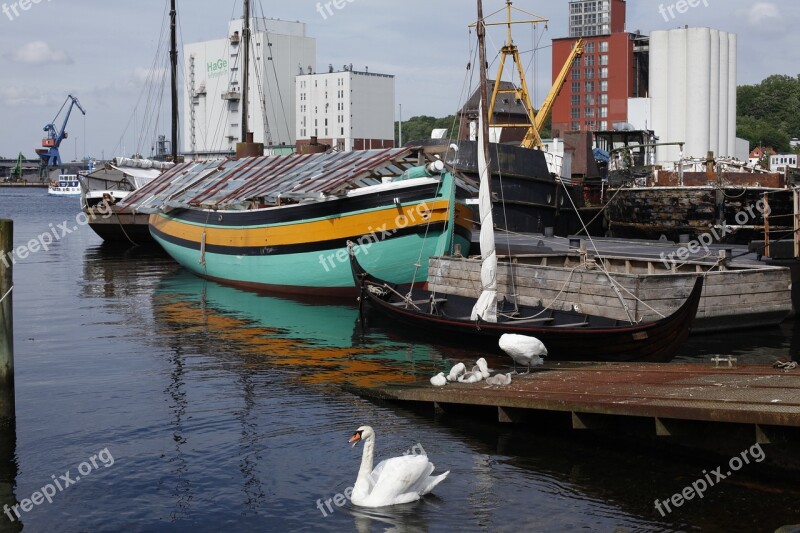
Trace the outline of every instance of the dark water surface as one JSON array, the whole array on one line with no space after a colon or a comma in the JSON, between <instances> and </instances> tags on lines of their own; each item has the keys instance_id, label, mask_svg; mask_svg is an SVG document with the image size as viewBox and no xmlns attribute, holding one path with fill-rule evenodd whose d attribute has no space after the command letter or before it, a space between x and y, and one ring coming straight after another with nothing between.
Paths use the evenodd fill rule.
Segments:
<instances>
[{"instance_id":1,"label":"dark water surface","mask_svg":"<svg viewBox=\"0 0 800 533\"><path fill-rule=\"evenodd\" d=\"M17 420L16 437L4 435L4 445L12 444L11 457L0 457L0 505L14 505L66 473L76 481L22 514L19 521L0 514L0 530L61 531L454 531L772 531L780 525L800 522L800 483L769 480L754 463L664 518L654 509L654 499L667 499L726 459L667 455L639 444L613 444L577 434L556 434L543 427L516 428L461 418L446 418L373 404L340 390L340 384L373 385L388 381L411 381L449 366L448 357L463 356L472 360L479 356L410 341L372 329L364 338L355 331L357 308L347 302L324 305L247 293L194 278L161 254L138 250L109 251L85 225L16 264L14 293ZM450 476L424 501L388 509L362 510L347 504L329 511L323 503L354 483L362 452L347 445L347 438L363 423L376 427L378 459L400 454L421 443L439 471L451 470ZM65 222L76 228L77 198L51 198L41 189L0 189L0 217L14 219L17 246ZM682 358L732 353L744 359L769 361L790 351L792 326L769 331L693 339ZM500 367L506 362L490 358L490 366Z\"/></svg>"}]
</instances>

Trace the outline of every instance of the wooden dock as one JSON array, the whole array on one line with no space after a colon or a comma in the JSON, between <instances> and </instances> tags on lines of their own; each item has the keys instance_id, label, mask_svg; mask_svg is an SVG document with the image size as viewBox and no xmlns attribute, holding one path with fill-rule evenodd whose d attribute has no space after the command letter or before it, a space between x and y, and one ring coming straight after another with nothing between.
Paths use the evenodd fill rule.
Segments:
<instances>
[{"instance_id":1,"label":"wooden dock","mask_svg":"<svg viewBox=\"0 0 800 533\"><path fill-rule=\"evenodd\" d=\"M730 367L722 361L717 368L714 364L550 363L527 375L513 376L512 385L491 387L484 382L473 384L451 383L444 387L434 387L426 381L408 385L389 385L377 388L349 390L367 398L420 406L430 406L445 413L454 412L481 413L503 423L532 423L541 428L544 420L553 428L609 432L614 436L643 437L682 446L704 449L731 456L756 443L764 444L768 463L785 469L800 470L800 367L787 371L762 365Z\"/></svg>"}]
</instances>

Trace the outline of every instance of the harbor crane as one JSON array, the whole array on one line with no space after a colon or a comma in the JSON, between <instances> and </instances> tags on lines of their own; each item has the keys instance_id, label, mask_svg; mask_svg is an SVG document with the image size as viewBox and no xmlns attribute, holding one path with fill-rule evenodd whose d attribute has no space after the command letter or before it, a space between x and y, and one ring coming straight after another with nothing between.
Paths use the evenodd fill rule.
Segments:
<instances>
[{"instance_id":1,"label":"harbor crane","mask_svg":"<svg viewBox=\"0 0 800 533\"><path fill-rule=\"evenodd\" d=\"M512 0L506 0L506 7L486 17L491 17L503 11L507 11L507 20L502 22L486 22L485 26L507 26L507 43L502 47L499 67L492 95L490 99L489 114L490 127L499 128L526 128L526 133L521 143L521 147L541 149L543 145L540 134L552 110L553 105L565 82L575 59L583 53L583 38L578 39L546 97L539 111L535 112L532 105L523 67L518 48L514 43L512 37L512 26L516 24L532 24L547 23L548 19L543 18L518 8L514 8ZM528 118L528 123L495 123L495 108L499 94L509 93L514 100L523 106ZM520 82L520 88L501 89L501 83L506 61L509 56L516 67ZM531 17L528 21L512 21L512 9Z\"/></svg>"},{"instance_id":2,"label":"harbor crane","mask_svg":"<svg viewBox=\"0 0 800 533\"><path fill-rule=\"evenodd\" d=\"M60 144L67 136L66 127L72 111L75 106L85 115L86 113L76 97L69 95L65 101L51 123L48 124L43 128L47 135L42 141L42 148L36 149L36 153L40 156L42 171L50 167L60 167L62 163L59 151ZM68 104L64 119L60 129L58 129L55 123L61 113Z\"/></svg>"}]
</instances>

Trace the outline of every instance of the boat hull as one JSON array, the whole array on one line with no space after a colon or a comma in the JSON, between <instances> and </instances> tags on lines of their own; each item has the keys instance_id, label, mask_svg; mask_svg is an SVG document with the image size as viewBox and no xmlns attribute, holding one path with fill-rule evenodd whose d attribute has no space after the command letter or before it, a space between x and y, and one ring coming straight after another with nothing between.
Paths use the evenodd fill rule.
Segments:
<instances>
[{"instance_id":1,"label":"boat hull","mask_svg":"<svg viewBox=\"0 0 800 533\"><path fill-rule=\"evenodd\" d=\"M670 314L680 307L688 296L697 273L704 273L704 291L692 329L692 333L737 330L746 327L753 328L779 324L792 313L791 273L785 268L736 262L721 264L698 261L685 261L677 265L653 257L609 256L587 258L576 253L544 253L515 256L513 265L501 259L497 270L499 298L506 296L524 305L537 305L541 300L560 310L580 308L585 313L626 321L630 314L635 320L648 322ZM477 298L480 292L480 260L442 257L431 259L429 265L429 287L437 292Z\"/></svg>"},{"instance_id":2,"label":"boat hull","mask_svg":"<svg viewBox=\"0 0 800 533\"><path fill-rule=\"evenodd\" d=\"M93 231L107 243L112 245L129 246L138 246L142 245L151 246L157 245L149 230L149 214L133 213L114 205L110 207L110 215L102 203L92 207L84 208L84 212L89 221L89 225Z\"/></svg>"},{"instance_id":3,"label":"boat hull","mask_svg":"<svg viewBox=\"0 0 800 533\"><path fill-rule=\"evenodd\" d=\"M182 208L150 215L150 230L153 237L177 262L199 276L242 287L295 294L355 295L346 247L348 240L361 243L361 260L397 284L420 283L427 281L427 260L441 250L451 250L456 245L467 252L471 233L468 208L459 204L458 217L451 214L452 179L447 178L447 184L421 187L316 203L246 211L215 211Z\"/></svg>"},{"instance_id":4,"label":"boat hull","mask_svg":"<svg viewBox=\"0 0 800 533\"><path fill-rule=\"evenodd\" d=\"M671 360L689 335L702 293L703 279L698 277L690 295L682 306L673 314L663 319L649 323L622 325L620 321L601 317L590 317L581 313L548 309L538 306L521 306L506 312L518 311L520 317L541 317L527 319L505 318L496 323L469 320L469 316L476 299L467 297L441 294L433 295L428 291L416 290L412 292L413 304L408 304L385 281L369 275L355 256L351 260L354 278L361 291L361 298L368 302L371 309L390 319L391 324L404 326L404 331L422 334L428 339L477 343L498 350L497 340L506 333L534 336L547 346L549 360L625 362L629 361L664 362ZM530 325L537 322L545 325ZM499 316L507 314L500 311Z\"/></svg>"}]
</instances>

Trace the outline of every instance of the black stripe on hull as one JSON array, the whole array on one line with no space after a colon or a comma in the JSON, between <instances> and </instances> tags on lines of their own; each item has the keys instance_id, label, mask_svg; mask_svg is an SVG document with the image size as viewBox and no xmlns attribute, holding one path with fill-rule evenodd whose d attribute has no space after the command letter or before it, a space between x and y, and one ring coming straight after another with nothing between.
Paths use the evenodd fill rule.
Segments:
<instances>
[{"instance_id":1,"label":"black stripe on hull","mask_svg":"<svg viewBox=\"0 0 800 533\"><path fill-rule=\"evenodd\" d=\"M434 183L421 186L384 191L352 197L300 205L295 205L285 208L262 209L254 211L208 211L200 208L194 209L177 208L169 212L169 216L187 222L202 225L211 223L217 226L235 227L240 226L255 226L308 221L313 219L330 217L353 212L396 207L400 204L407 204L425 201L432 202L442 200L440 183Z\"/></svg>"}]
</instances>

